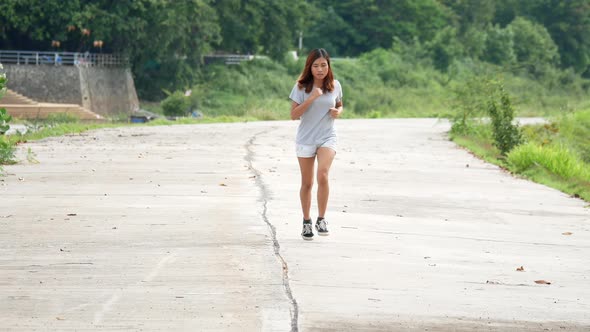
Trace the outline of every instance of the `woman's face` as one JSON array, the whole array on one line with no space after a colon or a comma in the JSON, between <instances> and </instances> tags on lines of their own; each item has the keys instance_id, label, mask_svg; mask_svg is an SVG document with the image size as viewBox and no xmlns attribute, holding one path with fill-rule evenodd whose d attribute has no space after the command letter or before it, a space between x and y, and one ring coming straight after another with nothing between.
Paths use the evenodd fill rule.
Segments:
<instances>
[{"instance_id":1,"label":"woman's face","mask_svg":"<svg viewBox=\"0 0 590 332\"><path fill-rule=\"evenodd\" d=\"M327 60L324 58L320 57L313 62L311 68L312 76L313 74L314 79L319 80L323 80L326 76L327 75L329 70L329 66Z\"/></svg>"}]
</instances>

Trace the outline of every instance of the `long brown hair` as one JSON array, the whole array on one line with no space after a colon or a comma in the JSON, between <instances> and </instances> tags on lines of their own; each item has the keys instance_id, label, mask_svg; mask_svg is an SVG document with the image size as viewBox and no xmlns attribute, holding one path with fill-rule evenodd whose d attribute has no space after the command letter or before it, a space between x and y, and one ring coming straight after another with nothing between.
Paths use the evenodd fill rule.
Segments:
<instances>
[{"instance_id":1,"label":"long brown hair","mask_svg":"<svg viewBox=\"0 0 590 332\"><path fill-rule=\"evenodd\" d=\"M330 92L334 90L334 80L330 62L330 58L328 53L324 48L319 48L311 51L308 56L306 62L305 66L297 82L300 89L305 88L305 93L310 93L313 87L314 79L311 68L313 63L319 58L325 58L327 62L328 66L328 72L323 82L322 90Z\"/></svg>"}]
</instances>

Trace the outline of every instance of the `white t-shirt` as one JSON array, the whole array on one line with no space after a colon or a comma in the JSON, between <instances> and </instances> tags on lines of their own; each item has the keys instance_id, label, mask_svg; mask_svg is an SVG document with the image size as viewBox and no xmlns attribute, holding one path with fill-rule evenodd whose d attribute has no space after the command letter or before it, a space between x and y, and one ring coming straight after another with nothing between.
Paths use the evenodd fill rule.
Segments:
<instances>
[{"instance_id":1,"label":"white t-shirt","mask_svg":"<svg viewBox=\"0 0 590 332\"><path fill-rule=\"evenodd\" d=\"M330 115L329 109L335 107L336 103L342 101L342 89L339 81L334 80L334 90L331 92L326 91L323 95L314 100L309 107L306 112L301 115L300 119L300 123L297 131L296 144L313 145L320 145L328 140L336 137L336 131L334 125L334 120ZM301 104L310 97L311 93L306 93L305 88L299 89L297 82L291 92L289 98L298 104Z\"/></svg>"}]
</instances>

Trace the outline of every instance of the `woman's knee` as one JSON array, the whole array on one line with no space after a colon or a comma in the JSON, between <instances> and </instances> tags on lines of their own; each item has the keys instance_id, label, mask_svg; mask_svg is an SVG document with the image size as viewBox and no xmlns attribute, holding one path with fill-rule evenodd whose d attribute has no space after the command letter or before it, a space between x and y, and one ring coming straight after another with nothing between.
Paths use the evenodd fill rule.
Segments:
<instances>
[{"instance_id":1,"label":"woman's knee","mask_svg":"<svg viewBox=\"0 0 590 332\"><path fill-rule=\"evenodd\" d=\"M301 190L304 191L311 191L313 186L313 181L303 181L301 184Z\"/></svg>"},{"instance_id":2,"label":"woman's knee","mask_svg":"<svg viewBox=\"0 0 590 332\"><path fill-rule=\"evenodd\" d=\"M317 174L317 178L318 184L323 185L328 183L329 171L328 169L318 169Z\"/></svg>"}]
</instances>

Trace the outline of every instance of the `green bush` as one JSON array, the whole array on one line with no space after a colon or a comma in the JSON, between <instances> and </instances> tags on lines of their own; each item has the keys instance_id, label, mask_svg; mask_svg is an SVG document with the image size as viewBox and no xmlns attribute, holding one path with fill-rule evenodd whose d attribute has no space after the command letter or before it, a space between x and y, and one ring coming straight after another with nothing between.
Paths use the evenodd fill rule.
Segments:
<instances>
[{"instance_id":1,"label":"green bush","mask_svg":"<svg viewBox=\"0 0 590 332\"><path fill-rule=\"evenodd\" d=\"M1 110L0 108L0 135L4 135L10 128L9 122L11 121L12 117L8 114L6 110L2 108Z\"/></svg>"},{"instance_id":2,"label":"green bush","mask_svg":"<svg viewBox=\"0 0 590 332\"><path fill-rule=\"evenodd\" d=\"M0 165L5 164L12 163L15 155L15 148L13 144L8 139L4 134L10 129L9 123L12 119L5 109L0 109ZM5 73L2 70L4 69L0 63L0 99L2 98L6 90L6 82L7 82ZM2 170L1 165L0 167L0 173Z\"/></svg>"},{"instance_id":3,"label":"green bush","mask_svg":"<svg viewBox=\"0 0 590 332\"><path fill-rule=\"evenodd\" d=\"M11 120L11 116L7 114L6 110L4 109L0 109L0 135L2 135L9 130L9 124L8 124ZM0 99L4 96L6 89L6 81L7 83L6 75L3 71L3 68L1 62L0 64Z\"/></svg>"},{"instance_id":4,"label":"green bush","mask_svg":"<svg viewBox=\"0 0 590 332\"><path fill-rule=\"evenodd\" d=\"M522 135L518 125L513 123L515 115L511 100L503 85L500 80L487 78L481 79L474 76L455 87L454 91L455 95L452 106L455 112L452 118L451 134L456 135L461 135L474 134L473 130L481 121L484 116L489 116L491 120L492 136L494 145L498 148L501 154L504 155L513 148L522 142Z\"/></svg>"},{"instance_id":5,"label":"green bush","mask_svg":"<svg viewBox=\"0 0 590 332\"><path fill-rule=\"evenodd\" d=\"M492 97L488 102L487 111L491 118L493 131L494 144L500 151L502 155L506 155L511 150L522 142L522 135L518 126L519 125L513 123L514 119L514 110L512 106L510 98L504 89L502 85L499 86L500 101Z\"/></svg>"},{"instance_id":6,"label":"green bush","mask_svg":"<svg viewBox=\"0 0 590 332\"><path fill-rule=\"evenodd\" d=\"M189 99L185 96L183 92L177 91L168 96L168 97L161 102L161 106L163 110L164 115L173 117L176 116L185 116L189 114Z\"/></svg>"},{"instance_id":7,"label":"green bush","mask_svg":"<svg viewBox=\"0 0 590 332\"><path fill-rule=\"evenodd\" d=\"M461 82L452 86L452 90L454 95L451 101L451 107L454 112L451 121L452 121L451 134L467 134L471 132L474 125L485 113L486 106L490 96L493 95L496 87L496 82L488 78L482 78L474 75L470 75Z\"/></svg>"},{"instance_id":8,"label":"green bush","mask_svg":"<svg viewBox=\"0 0 590 332\"><path fill-rule=\"evenodd\" d=\"M2 135L1 137L0 135L0 165L13 163L13 162L15 155L15 148L14 146L6 136Z\"/></svg>"}]
</instances>

